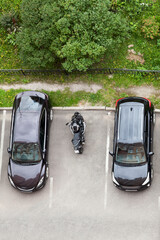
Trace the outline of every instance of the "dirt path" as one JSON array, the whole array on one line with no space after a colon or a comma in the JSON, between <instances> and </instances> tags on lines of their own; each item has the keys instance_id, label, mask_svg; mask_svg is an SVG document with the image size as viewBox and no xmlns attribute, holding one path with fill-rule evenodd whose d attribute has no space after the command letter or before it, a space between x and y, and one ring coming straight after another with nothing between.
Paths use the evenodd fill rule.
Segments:
<instances>
[{"instance_id":1,"label":"dirt path","mask_svg":"<svg viewBox=\"0 0 160 240\"><path fill-rule=\"evenodd\" d=\"M13 89L20 89L29 90L27 89L35 90L39 90L54 91L54 92L58 90L62 91L66 89L67 87L71 92L82 91L83 91L95 93L99 90L102 89L102 86L97 84L91 84L89 85L85 83L79 83L61 84L51 84L39 82L34 82L26 84L22 84L4 85L0 85L0 89L6 90Z\"/></svg>"},{"instance_id":2,"label":"dirt path","mask_svg":"<svg viewBox=\"0 0 160 240\"><path fill-rule=\"evenodd\" d=\"M143 85L141 86L134 86L127 89L123 88L117 88L115 89L119 92L125 92L129 95L140 96L140 97L144 97L148 98L155 95L159 95L160 97L160 90L155 89L153 86Z\"/></svg>"},{"instance_id":3,"label":"dirt path","mask_svg":"<svg viewBox=\"0 0 160 240\"><path fill-rule=\"evenodd\" d=\"M80 83L59 84L53 84L38 82L31 82L33 83L23 84L4 85L0 85L0 89L6 90L13 89L36 90L40 91L43 90L50 91L54 91L54 92L59 90L62 91L66 89L67 87L71 92L82 91L83 91L95 93L99 90L103 89L104 88L100 85L96 84L88 84L80 82ZM160 96L160 90L156 90L153 86L143 85L141 86L136 86L128 88L129 89L123 88L113 88L118 92L124 92L127 94L137 96L142 96L148 98L151 96L156 95Z\"/></svg>"}]
</instances>

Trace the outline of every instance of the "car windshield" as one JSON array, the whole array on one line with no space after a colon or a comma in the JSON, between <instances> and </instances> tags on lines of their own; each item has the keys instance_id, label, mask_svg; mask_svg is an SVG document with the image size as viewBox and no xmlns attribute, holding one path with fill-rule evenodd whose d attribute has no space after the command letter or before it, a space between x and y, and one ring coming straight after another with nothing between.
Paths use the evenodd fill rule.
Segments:
<instances>
[{"instance_id":1,"label":"car windshield","mask_svg":"<svg viewBox=\"0 0 160 240\"><path fill-rule=\"evenodd\" d=\"M36 143L27 143L17 142L13 144L12 159L16 161L27 162L31 162L40 161L41 159L41 155L39 147L40 146Z\"/></svg>"},{"instance_id":2,"label":"car windshield","mask_svg":"<svg viewBox=\"0 0 160 240\"><path fill-rule=\"evenodd\" d=\"M20 99L22 100L19 100L17 105L16 107L19 111L26 112L26 111L35 112L40 111L40 110L42 106L42 102L41 98L40 98L37 96L24 96Z\"/></svg>"},{"instance_id":3,"label":"car windshield","mask_svg":"<svg viewBox=\"0 0 160 240\"><path fill-rule=\"evenodd\" d=\"M127 145L119 144L117 148L116 157L116 161L120 163L127 164L138 164L146 162L146 158L144 149L143 145Z\"/></svg>"}]
</instances>

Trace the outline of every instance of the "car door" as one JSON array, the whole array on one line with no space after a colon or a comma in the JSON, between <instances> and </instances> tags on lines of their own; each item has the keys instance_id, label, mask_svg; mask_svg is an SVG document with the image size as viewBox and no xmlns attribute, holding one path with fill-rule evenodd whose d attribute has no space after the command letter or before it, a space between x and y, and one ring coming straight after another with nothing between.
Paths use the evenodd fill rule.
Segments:
<instances>
[{"instance_id":1,"label":"car door","mask_svg":"<svg viewBox=\"0 0 160 240\"><path fill-rule=\"evenodd\" d=\"M9 154L10 152L11 154L12 149L13 137L14 128L15 114L16 114L15 107L15 100L14 102L12 112L11 120L10 131L9 147L7 150Z\"/></svg>"},{"instance_id":2,"label":"car door","mask_svg":"<svg viewBox=\"0 0 160 240\"><path fill-rule=\"evenodd\" d=\"M43 158L46 162L46 154L47 148L46 150L47 144L47 112L45 108L42 111L40 122L40 142L42 153Z\"/></svg>"}]
</instances>

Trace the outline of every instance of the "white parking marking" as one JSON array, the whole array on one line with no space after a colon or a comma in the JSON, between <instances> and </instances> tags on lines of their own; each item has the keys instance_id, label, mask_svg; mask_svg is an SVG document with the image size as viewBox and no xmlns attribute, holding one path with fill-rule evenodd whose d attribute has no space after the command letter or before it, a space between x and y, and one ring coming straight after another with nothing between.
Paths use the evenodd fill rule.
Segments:
<instances>
[{"instance_id":1,"label":"white parking marking","mask_svg":"<svg viewBox=\"0 0 160 240\"><path fill-rule=\"evenodd\" d=\"M108 167L109 157L109 153L110 139L110 129L109 127L107 134L107 138L106 151L106 157L105 168L105 172L107 176L108 174Z\"/></svg>"},{"instance_id":2,"label":"white parking marking","mask_svg":"<svg viewBox=\"0 0 160 240\"><path fill-rule=\"evenodd\" d=\"M108 171L109 157L109 153L110 139L110 128L108 128L107 135L106 151L106 155L105 168L105 183L104 198L104 209L106 209L107 203L107 183Z\"/></svg>"},{"instance_id":3,"label":"white parking marking","mask_svg":"<svg viewBox=\"0 0 160 240\"><path fill-rule=\"evenodd\" d=\"M160 212L160 195L158 198L158 206Z\"/></svg>"},{"instance_id":4,"label":"white parking marking","mask_svg":"<svg viewBox=\"0 0 160 240\"><path fill-rule=\"evenodd\" d=\"M52 208L52 204L53 190L53 177L50 177L50 185L49 198L49 208Z\"/></svg>"},{"instance_id":5,"label":"white parking marking","mask_svg":"<svg viewBox=\"0 0 160 240\"><path fill-rule=\"evenodd\" d=\"M1 178L1 173L2 165L3 151L4 139L5 125L6 114L6 110L3 110L3 118L2 123L1 136L0 151L0 180Z\"/></svg>"}]
</instances>

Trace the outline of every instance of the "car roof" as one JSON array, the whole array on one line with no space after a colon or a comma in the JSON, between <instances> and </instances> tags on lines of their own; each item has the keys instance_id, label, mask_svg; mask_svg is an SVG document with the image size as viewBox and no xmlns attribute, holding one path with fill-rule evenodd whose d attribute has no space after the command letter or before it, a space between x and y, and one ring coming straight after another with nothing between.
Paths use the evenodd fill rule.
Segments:
<instances>
[{"instance_id":1,"label":"car roof","mask_svg":"<svg viewBox=\"0 0 160 240\"><path fill-rule=\"evenodd\" d=\"M36 143L39 142L39 124L40 112L34 112L30 113L26 112L20 113L22 112L17 112L15 116L15 121L13 137L13 142L32 142Z\"/></svg>"},{"instance_id":2,"label":"car roof","mask_svg":"<svg viewBox=\"0 0 160 240\"><path fill-rule=\"evenodd\" d=\"M128 144L141 143L143 142L143 138L144 120L144 104L139 102L124 102L126 103L121 103L119 106L118 125L118 129L117 142L122 143Z\"/></svg>"}]
</instances>

